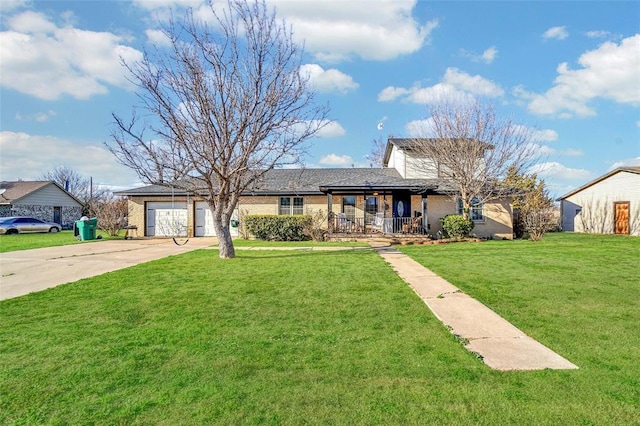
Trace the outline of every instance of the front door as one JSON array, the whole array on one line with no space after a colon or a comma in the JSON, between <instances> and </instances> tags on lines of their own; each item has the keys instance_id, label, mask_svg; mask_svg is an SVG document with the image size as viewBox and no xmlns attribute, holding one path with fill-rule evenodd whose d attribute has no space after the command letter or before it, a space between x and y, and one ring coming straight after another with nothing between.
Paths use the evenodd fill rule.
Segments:
<instances>
[{"instance_id":1,"label":"front door","mask_svg":"<svg viewBox=\"0 0 640 426\"><path fill-rule=\"evenodd\" d=\"M53 222L58 224L62 225L61 211L61 207L53 207Z\"/></svg>"},{"instance_id":2,"label":"front door","mask_svg":"<svg viewBox=\"0 0 640 426\"><path fill-rule=\"evenodd\" d=\"M411 217L411 212L410 197L406 196L406 197L402 196L400 197L394 195L393 202L393 217Z\"/></svg>"},{"instance_id":3,"label":"front door","mask_svg":"<svg viewBox=\"0 0 640 426\"><path fill-rule=\"evenodd\" d=\"M630 232L629 222L630 206L630 202L615 202L614 205L615 216L614 231L615 234L623 234L628 235Z\"/></svg>"}]
</instances>

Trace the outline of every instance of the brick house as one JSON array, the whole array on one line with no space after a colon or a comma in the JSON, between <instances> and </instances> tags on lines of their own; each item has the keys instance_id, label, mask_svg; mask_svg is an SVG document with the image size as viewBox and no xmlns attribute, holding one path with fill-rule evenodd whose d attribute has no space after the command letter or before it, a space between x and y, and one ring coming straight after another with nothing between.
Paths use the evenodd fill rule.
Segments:
<instances>
[{"instance_id":1,"label":"brick house","mask_svg":"<svg viewBox=\"0 0 640 426\"><path fill-rule=\"evenodd\" d=\"M333 233L380 233L391 234L408 233L436 235L442 228L439 219L448 214L461 213L461 205L450 196L452 190L430 170L418 169L409 149L409 139L392 139L388 142L383 168L317 169L277 169L269 171L254 187L241 195L234 219L239 220L246 214L313 214L321 211L326 218L326 228ZM145 236L186 236L193 237L214 235L211 214L205 202L183 191L164 186L150 185L116 193L128 197L129 213L129 224L137 226ZM474 235L487 238L513 238L511 201L506 199L477 206L470 212L475 224ZM232 236L238 236L238 229L231 226Z\"/></svg>"}]
</instances>

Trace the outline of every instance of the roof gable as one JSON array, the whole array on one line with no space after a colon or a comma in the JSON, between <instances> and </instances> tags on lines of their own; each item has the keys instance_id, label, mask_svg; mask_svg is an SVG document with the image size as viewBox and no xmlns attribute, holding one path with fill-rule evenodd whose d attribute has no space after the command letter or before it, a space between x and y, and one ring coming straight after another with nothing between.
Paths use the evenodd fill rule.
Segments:
<instances>
[{"instance_id":1,"label":"roof gable","mask_svg":"<svg viewBox=\"0 0 640 426\"><path fill-rule=\"evenodd\" d=\"M616 174L622 172L627 172L635 174L640 175L640 166L633 166L629 167L620 167L613 170L606 174L599 177L576 189L558 198L557 200L563 200L572 196L598 183L603 181Z\"/></svg>"},{"instance_id":2,"label":"roof gable","mask_svg":"<svg viewBox=\"0 0 640 426\"><path fill-rule=\"evenodd\" d=\"M52 186L56 188L79 205L83 203L80 201L55 182L51 181L4 181L0 183L0 189L5 190L0 196L0 204L7 204L11 205L37 193L47 187Z\"/></svg>"}]
</instances>

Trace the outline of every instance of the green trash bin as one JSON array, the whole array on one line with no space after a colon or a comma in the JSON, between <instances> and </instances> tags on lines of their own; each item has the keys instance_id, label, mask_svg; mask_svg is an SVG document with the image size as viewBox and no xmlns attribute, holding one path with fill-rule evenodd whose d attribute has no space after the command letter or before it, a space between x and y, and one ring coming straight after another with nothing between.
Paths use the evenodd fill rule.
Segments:
<instances>
[{"instance_id":1,"label":"green trash bin","mask_svg":"<svg viewBox=\"0 0 640 426\"><path fill-rule=\"evenodd\" d=\"M97 239L96 238L97 218L93 218L88 220L82 220L76 221L76 227L78 231L78 236L81 241Z\"/></svg>"}]
</instances>

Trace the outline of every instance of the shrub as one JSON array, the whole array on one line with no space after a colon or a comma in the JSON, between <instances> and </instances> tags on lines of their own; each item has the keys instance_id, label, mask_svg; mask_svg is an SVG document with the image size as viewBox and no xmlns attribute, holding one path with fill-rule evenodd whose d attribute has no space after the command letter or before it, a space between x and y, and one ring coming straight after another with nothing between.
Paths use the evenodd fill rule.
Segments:
<instances>
[{"instance_id":1,"label":"shrub","mask_svg":"<svg viewBox=\"0 0 640 426\"><path fill-rule=\"evenodd\" d=\"M308 227L308 223L312 220L310 216L302 215L298 215L294 216L290 215L249 215L244 218L245 225L249 233L255 236L255 238L262 240L283 241L301 241L309 239L305 232L306 227Z\"/></svg>"},{"instance_id":2,"label":"shrub","mask_svg":"<svg viewBox=\"0 0 640 426\"><path fill-rule=\"evenodd\" d=\"M454 238L461 238L469 235L473 229L474 225L473 221L466 219L460 215L447 215L441 219L442 224L444 232L447 237Z\"/></svg>"},{"instance_id":3,"label":"shrub","mask_svg":"<svg viewBox=\"0 0 640 426\"><path fill-rule=\"evenodd\" d=\"M321 210L317 210L314 214L308 215L309 219L305 224L304 231L305 235L314 241L324 241L328 232L327 231L325 226L328 216L325 212Z\"/></svg>"}]
</instances>

